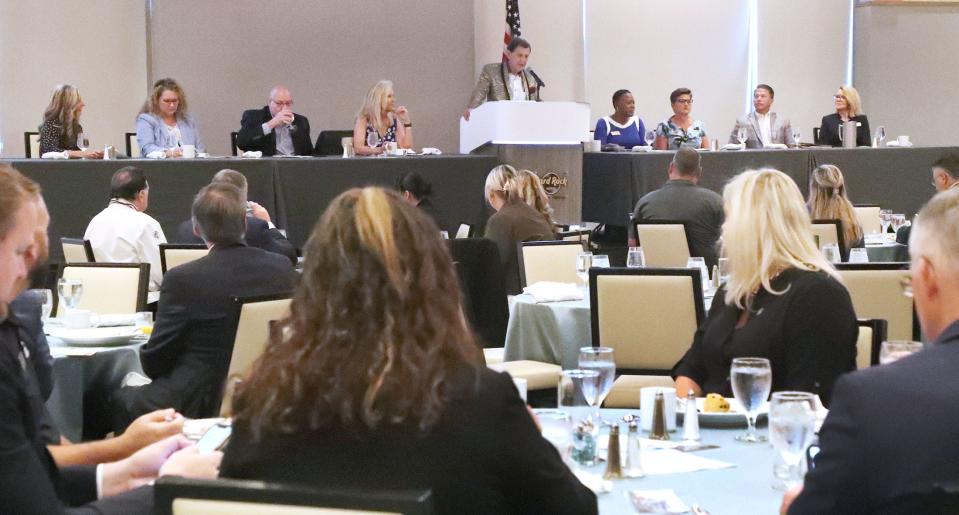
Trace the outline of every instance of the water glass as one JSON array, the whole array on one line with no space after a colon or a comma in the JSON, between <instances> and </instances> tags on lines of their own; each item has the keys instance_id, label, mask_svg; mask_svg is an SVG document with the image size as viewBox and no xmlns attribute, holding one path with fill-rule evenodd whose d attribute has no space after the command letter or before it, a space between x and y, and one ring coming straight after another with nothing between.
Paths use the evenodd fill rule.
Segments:
<instances>
[{"instance_id":1,"label":"water glass","mask_svg":"<svg viewBox=\"0 0 959 515\"><path fill-rule=\"evenodd\" d=\"M153 313L148 311L134 313L134 323L135 327L145 333L150 332L153 326Z\"/></svg>"},{"instance_id":2,"label":"water glass","mask_svg":"<svg viewBox=\"0 0 959 515\"><path fill-rule=\"evenodd\" d=\"M645 258L644 253L641 247L630 247L628 250L626 265L629 268L641 268L645 267Z\"/></svg>"},{"instance_id":3,"label":"water glass","mask_svg":"<svg viewBox=\"0 0 959 515\"><path fill-rule=\"evenodd\" d=\"M734 396L744 410L748 425L747 433L736 437L736 440L749 443L761 442L766 441L766 437L756 433L755 428L756 418L763 407L767 404L772 382L772 375L769 360L764 358L745 357L733 359L730 372L730 378Z\"/></svg>"},{"instance_id":4,"label":"water glass","mask_svg":"<svg viewBox=\"0 0 959 515\"><path fill-rule=\"evenodd\" d=\"M592 266L598 268L610 268L610 263L608 255L598 254L600 255L594 255L592 259Z\"/></svg>"},{"instance_id":5,"label":"water glass","mask_svg":"<svg viewBox=\"0 0 959 515\"><path fill-rule=\"evenodd\" d=\"M783 481L774 483L774 488L786 489L801 481L800 464L808 446L814 438L816 417L816 403L814 394L806 392L783 391L772 394L769 413L769 439L785 465L785 472L776 476Z\"/></svg>"},{"instance_id":6,"label":"water glass","mask_svg":"<svg viewBox=\"0 0 959 515\"><path fill-rule=\"evenodd\" d=\"M59 278L58 283L58 290L60 299L62 299L67 309L75 309L79 303L83 290L83 285L80 279Z\"/></svg>"},{"instance_id":7,"label":"water glass","mask_svg":"<svg viewBox=\"0 0 959 515\"><path fill-rule=\"evenodd\" d=\"M534 413L541 428L541 435L555 447L565 462L569 459L573 442L572 437L573 424L570 415L564 411L556 409L534 409Z\"/></svg>"},{"instance_id":8,"label":"water glass","mask_svg":"<svg viewBox=\"0 0 959 515\"><path fill-rule=\"evenodd\" d=\"M82 132L77 135L77 148L85 152L90 147L88 136Z\"/></svg>"},{"instance_id":9,"label":"water glass","mask_svg":"<svg viewBox=\"0 0 959 515\"><path fill-rule=\"evenodd\" d=\"M590 429L583 440L573 434L573 456L575 461L581 465L588 466L594 465L596 461L595 452L599 426L593 423L590 417L593 405L597 397L599 378L599 371L575 369L562 371L558 388L558 404L559 408L570 414L574 428L581 423Z\"/></svg>"},{"instance_id":10,"label":"water glass","mask_svg":"<svg viewBox=\"0 0 959 515\"><path fill-rule=\"evenodd\" d=\"M797 127L792 127L791 132L792 138L794 142L797 147L800 145L801 141L801 130Z\"/></svg>"},{"instance_id":11,"label":"water glass","mask_svg":"<svg viewBox=\"0 0 959 515\"><path fill-rule=\"evenodd\" d=\"M616 368L613 349L609 347L583 347L579 349L578 365L580 370L593 370L599 373L598 382L597 395L593 404L594 412L594 418L597 422L601 422L600 407L613 386Z\"/></svg>"},{"instance_id":12,"label":"water glass","mask_svg":"<svg viewBox=\"0 0 959 515\"><path fill-rule=\"evenodd\" d=\"M906 224L906 218L905 214L892 214L892 222L893 232L898 232L899 229Z\"/></svg>"},{"instance_id":13,"label":"water glass","mask_svg":"<svg viewBox=\"0 0 959 515\"><path fill-rule=\"evenodd\" d=\"M891 363L922 350L924 345L920 342L901 340L891 340L882 342L881 347L879 361L882 365Z\"/></svg>"},{"instance_id":14,"label":"water glass","mask_svg":"<svg viewBox=\"0 0 959 515\"><path fill-rule=\"evenodd\" d=\"M889 233L889 229L892 223L892 210L886 209L881 209L880 212L880 221L882 226L882 230L883 234Z\"/></svg>"},{"instance_id":15,"label":"water glass","mask_svg":"<svg viewBox=\"0 0 959 515\"><path fill-rule=\"evenodd\" d=\"M655 141L656 137L656 131L654 130L647 130L645 136L645 141L647 145L648 146L652 146Z\"/></svg>"},{"instance_id":16,"label":"water glass","mask_svg":"<svg viewBox=\"0 0 959 515\"><path fill-rule=\"evenodd\" d=\"M380 136L374 131L372 131L367 133L367 146L372 149L377 148L380 144Z\"/></svg>"},{"instance_id":17,"label":"water glass","mask_svg":"<svg viewBox=\"0 0 959 515\"><path fill-rule=\"evenodd\" d=\"M719 276L719 281L720 285L726 284L729 278L730 272L729 262L729 258L725 257L720 257L718 260L717 272Z\"/></svg>"},{"instance_id":18,"label":"water glass","mask_svg":"<svg viewBox=\"0 0 959 515\"><path fill-rule=\"evenodd\" d=\"M711 285L710 280L710 275L704 259L703 257L690 257L687 262L686 268L698 269L700 270L703 293L709 290Z\"/></svg>"},{"instance_id":19,"label":"water glass","mask_svg":"<svg viewBox=\"0 0 959 515\"><path fill-rule=\"evenodd\" d=\"M839 250L838 245L834 243L828 243L823 245L821 250L826 260L832 263L841 263L841 254Z\"/></svg>"},{"instance_id":20,"label":"water glass","mask_svg":"<svg viewBox=\"0 0 959 515\"><path fill-rule=\"evenodd\" d=\"M593 256L591 252L585 252L577 255L576 264L576 271L578 276L584 284L584 286L588 286L589 274L589 270L592 266Z\"/></svg>"},{"instance_id":21,"label":"water glass","mask_svg":"<svg viewBox=\"0 0 959 515\"><path fill-rule=\"evenodd\" d=\"M740 144L740 145L744 145L744 144L747 139L747 131L746 127L742 126L738 128L737 132L736 137Z\"/></svg>"},{"instance_id":22,"label":"water glass","mask_svg":"<svg viewBox=\"0 0 959 515\"><path fill-rule=\"evenodd\" d=\"M851 248L848 263L868 263L869 261L867 249L863 248Z\"/></svg>"},{"instance_id":23,"label":"water glass","mask_svg":"<svg viewBox=\"0 0 959 515\"><path fill-rule=\"evenodd\" d=\"M49 289L33 289L29 291L41 300L41 310L42 322L46 323L50 316L53 306L53 292Z\"/></svg>"}]
</instances>

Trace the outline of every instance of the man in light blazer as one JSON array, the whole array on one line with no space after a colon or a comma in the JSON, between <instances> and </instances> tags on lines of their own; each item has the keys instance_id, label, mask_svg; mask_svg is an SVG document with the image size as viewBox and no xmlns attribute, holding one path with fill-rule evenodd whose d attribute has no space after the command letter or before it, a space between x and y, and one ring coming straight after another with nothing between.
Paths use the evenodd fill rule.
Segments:
<instances>
[{"instance_id":1,"label":"man in light blazer","mask_svg":"<svg viewBox=\"0 0 959 515\"><path fill-rule=\"evenodd\" d=\"M744 117L737 120L729 138L729 143L739 143L737 135L740 128L745 126L747 137L745 142L746 148L763 148L771 144L785 144L789 147L795 147L799 143L793 140L791 124L788 119L778 117L776 112L771 112L775 92L771 86L764 84L759 84L754 91L754 110Z\"/></svg>"},{"instance_id":2,"label":"man in light blazer","mask_svg":"<svg viewBox=\"0 0 959 515\"><path fill-rule=\"evenodd\" d=\"M492 63L484 66L473 92L468 106L463 114L464 119L469 120L471 110L488 101L531 100L540 101L540 82L535 73L526 65L531 51L531 46L524 38L514 37L507 46L507 63Z\"/></svg>"}]
</instances>

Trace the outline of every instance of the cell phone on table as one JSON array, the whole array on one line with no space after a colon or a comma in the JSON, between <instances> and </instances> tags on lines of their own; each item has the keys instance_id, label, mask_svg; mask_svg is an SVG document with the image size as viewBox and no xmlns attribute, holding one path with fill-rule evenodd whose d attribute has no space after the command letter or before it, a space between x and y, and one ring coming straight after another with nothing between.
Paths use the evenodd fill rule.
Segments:
<instances>
[{"instance_id":1,"label":"cell phone on table","mask_svg":"<svg viewBox=\"0 0 959 515\"><path fill-rule=\"evenodd\" d=\"M200 452L211 452L221 450L226 444L230 437L232 429L230 424L217 424L213 425L207 430L196 444Z\"/></svg>"}]
</instances>

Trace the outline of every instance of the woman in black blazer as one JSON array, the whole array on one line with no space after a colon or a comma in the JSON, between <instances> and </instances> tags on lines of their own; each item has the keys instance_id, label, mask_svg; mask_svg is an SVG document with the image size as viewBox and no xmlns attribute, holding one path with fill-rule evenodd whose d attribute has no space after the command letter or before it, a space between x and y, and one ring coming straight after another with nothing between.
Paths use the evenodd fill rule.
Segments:
<instances>
[{"instance_id":1,"label":"woman in black blazer","mask_svg":"<svg viewBox=\"0 0 959 515\"><path fill-rule=\"evenodd\" d=\"M510 378L482 366L478 348L464 318L456 276L449 253L431 221L419 210L392 192L370 187L346 191L331 203L309 239L300 287L292 302L290 318L277 324L267 349L237 393L232 433L221 468L221 476L312 484L318 487L379 490L431 490L436 513L597 513L596 496L573 476L554 447L541 436Z\"/></svg>"},{"instance_id":2,"label":"woman in black blazer","mask_svg":"<svg viewBox=\"0 0 959 515\"><path fill-rule=\"evenodd\" d=\"M843 145L840 135L843 123L849 122L854 123L859 122L857 129L856 146L871 146L869 123L866 115L861 114L861 102L857 90L851 86L841 86L834 97L835 113L823 117L821 122L820 133L818 144L839 147Z\"/></svg>"},{"instance_id":3,"label":"woman in black blazer","mask_svg":"<svg viewBox=\"0 0 959 515\"><path fill-rule=\"evenodd\" d=\"M726 219L723 229L724 250L730 262L730 276L726 284L717 291L708 318L696 333L691 347L673 369L678 391L683 396L692 388L698 396L707 393L732 394L729 375L732 359L738 357L762 357L771 360L773 390L798 390L816 393L827 403L834 381L843 373L855 369L857 326L851 300L834 269L824 258L814 244L810 223L799 189L789 177L779 171L767 170L743 172L727 185L724 192Z\"/></svg>"}]
</instances>

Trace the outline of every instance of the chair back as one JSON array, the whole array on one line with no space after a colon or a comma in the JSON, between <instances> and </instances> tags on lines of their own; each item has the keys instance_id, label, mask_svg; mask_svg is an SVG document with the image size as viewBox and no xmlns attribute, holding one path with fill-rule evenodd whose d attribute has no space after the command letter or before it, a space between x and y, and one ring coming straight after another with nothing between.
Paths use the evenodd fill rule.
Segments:
<instances>
[{"instance_id":1,"label":"chair back","mask_svg":"<svg viewBox=\"0 0 959 515\"><path fill-rule=\"evenodd\" d=\"M461 223L459 226L455 235L455 239L464 239L472 237L473 233L473 228L471 224Z\"/></svg>"},{"instance_id":2,"label":"chair back","mask_svg":"<svg viewBox=\"0 0 959 515\"><path fill-rule=\"evenodd\" d=\"M871 263L869 264L838 264L837 268L850 295L857 318L866 319L884 319L888 325L888 338L898 340L912 340L918 337L918 327L915 320L913 299L906 297L903 293L901 284L903 279L910 275L906 263Z\"/></svg>"},{"instance_id":3,"label":"chair back","mask_svg":"<svg viewBox=\"0 0 959 515\"><path fill-rule=\"evenodd\" d=\"M24 133L24 140L25 156L27 159L34 158L41 158L39 139L39 132L32 132L28 131Z\"/></svg>"},{"instance_id":4,"label":"chair back","mask_svg":"<svg viewBox=\"0 0 959 515\"><path fill-rule=\"evenodd\" d=\"M318 155L335 156L339 156L343 154L343 138L352 138L353 134L353 130L325 130L320 132L317 138L314 149L314 154Z\"/></svg>"},{"instance_id":5,"label":"chair back","mask_svg":"<svg viewBox=\"0 0 959 515\"><path fill-rule=\"evenodd\" d=\"M577 241L549 240L551 241L532 241L519 243L517 252L521 286L531 285L541 281L548 281L570 283L576 283L581 282L576 273L576 257L583 252L583 244Z\"/></svg>"},{"instance_id":6,"label":"chair back","mask_svg":"<svg viewBox=\"0 0 959 515\"><path fill-rule=\"evenodd\" d=\"M813 235L818 238L818 244L820 248L827 244L835 244L838 246L842 260L845 261L848 259L848 252L846 251L841 220L835 219L818 219L812 221L811 227Z\"/></svg>"},{"instance_id":7,"label":"chair back","mask_svg":"<svg viewBox=\"0 0 959 515\"><path fill-rule=\"evenodd\" d=\"M557 236L559 240L568 241L573 241L582 242L587 250L589 247L591 231L589 230L568 230L560 232Z\"/></svg>"},{"instance_id":8,"label":"chair back","mask_svg":"<svg viewBox=\"0 0 959 515\"><path fill-rule=\"evenodd\" d=\"M142 157L139 145L137 138L137 134L134 132L124 132L125 151L127 156L131 158L138 158Z\"/></svg>"},{"instance_id":9,"label":"chair back","mask_svg":"<svg viewBox=\"0 0 959 515\"><path fill-rule=\"evenodd\" d=\"M239 152L239 149L236 142L238 136L238 132L231 132L230 135L231 148L231 152L232 156L238 156Z\"/></svg>"},{"instance_id":10,"label":"chair back","mask_svg":"<svg viewBox=\"0 0 959 515\"><path fill-rule=\"evenodd\" d=\"M821 140L820 135L821 131L821 127L813 127L813 141L814 145L819 145Z\"/></svg>"},{"instance_id":11,"label":"chair back","mask_svg":"<svg viewBox=\"0 0 959 515\"><path fill-rule=\"evenodd\" d=\"M857 319L858 330L857 347L856 345L857 354L856 361L857 369L864 369L879 363L879 355L881 348L881 343L886 340L887 326L886 321L881 319Z\"/></svg>"},{"instance_id":12,"label":"chair back","mask_svg":"<svg viewBox=\"0 0 959 515\"><path fill-rule=\"evenodd\" d=\"M149 263L68 263L64 265L61 278L82 280L83 289L77 308L93 311L98 314L131 314L146 310L147 291L149 283ZM58 303L57 314L61 314L62 303Z\"/></svg>"},{"instance_id":13,"label":"chair back","mask_svg":"<svg viewBox=\"0 0 959 515\"><path fill-rule=\"evenodd\" d=\"M245 377L254 363L266 348L270 334L270 322L288 318L292 293L286 293L264 296L241 298L234 298L236 326L231 357L227 375L225 392L221 407L221 415L229 416L235 385Z\"/></svg>"},{"instance_id":14,"label":"chair back","mask_svg":"<svg viewBox=\"0 0 959 515\"><path fill-rule=\"evenodd\" d=\"M667 374L690 347L695 333L704 318L703 292L699 269L649 268L636 269L620 268L591 268L590 273L591 327L593 346L613 347L618 372L634 374Z\"/></svg>"},{"instance_id":15,"label":"chair back","mask_svg":"<svg viewBox=\"0 0 959 515\"><path fill-rule=\"evenodd\" d=\"M448 241L462 291L463 309L472 328L484 347L504 347L509 311L504 276L505 272L500 259L497 246L492 240L484 238L462 238Z\"/></svg>"},{"instance_id":16,"label":"chair back","mask_svg":"<svg viewBox=\"0 0 959 515\"><path fill-rule=\"evenodd\" d=\"M78 238L72 238L60 237L62 250L64 257L64 262L69 263L91 263L95 262L94 254L89 240Z\"/></svg>"},{"instance_id":17,"label":"chair back","mask_svg":"<svg viewBox=\"0 0 959 515\"><path fill-rule=\"evenodd\" d=\"M168 475L157 480L154 487L155 514L160 515L255 515L266 513L281 515L342 515L357 514L431 515L433 511L431 490L378 491L372 490L318 489L303 485L232 479L200 480Z\"/></svg>"},{"instance_id":18,"label":"chair back","mask_svg":"<svg viewBox=\"0 0 959 515\"><path fill-rule=\"evenodd\" d=\"M858 222L862 228L864 235L883 232L880 218L880 206L876 205L856 205L854 208Z\"/></svg>"},{"instance_id":19,"label":"chair back","mask_svg":"<svg viewBox=\"0 0 959 515\"><path fill-rule=\"evenodd\" d=\"M161 270L164 275L171 268L196 260L205 256L209 253L209 248L203 244L170 244L160 244Z\"/></svg>"},{"instance_id":20,"label":"chair back","mask_svg":"<svg viewBox=\"0 0 959 515\"><path fill-rule=\"evenodd\" d=\"M687 231L683 222L679 221L642 221L635 223L635 233L639 244L643 249L646 262L646 266L653 268L661 267L668 268L681 268L686 267L690 254Z\"/></svg>"}]
</instances>

